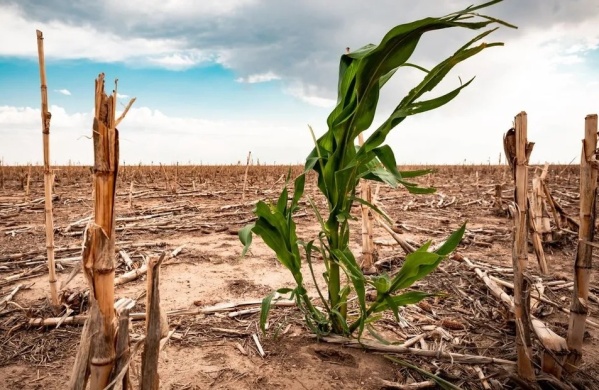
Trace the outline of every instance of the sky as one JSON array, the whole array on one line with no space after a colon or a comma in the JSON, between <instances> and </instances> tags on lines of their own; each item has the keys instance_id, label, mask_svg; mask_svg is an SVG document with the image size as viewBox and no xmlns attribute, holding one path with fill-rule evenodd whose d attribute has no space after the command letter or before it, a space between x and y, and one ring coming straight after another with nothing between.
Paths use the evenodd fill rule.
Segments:
<instances>
[{"instance_id":1,"label":"sky","mask_svg":"<svg viewBox=\"0 0 599 390\"><path fill-rule=\"evenodd\" d=\"M370 43L377 44L387 31L397 25L430 16L441 16L481 2L473 0L379 0L375 2L360 0L127 0L0 0L0 158L6 164L40 163L42 159L40 84L35 29L43 31L51 122L51 163L93 163L91 136L94 80L101 71L106 74L108 93L113 89L112 80L118 79L119 106L122 110L132 96L137 100L119 127L121 142L121 163L149 163L236 164L251 151L255 162L284 164L302 163L313 146L308 124L320 135L326 130L326 118L335 105L339 58L348 46L353 50ZM475 81L454 100L438 110L410 117L392 131L387 140L400 164L458 164L497 163L502 149L502 137L519 111L527 111L529 140L535 142L531 162L567 163L579 160L585 115L599 111L599 4L598 0L506 0L483 11L517 26L518 30L502 27L485 40L505 42L505 46L491 48L457 66L440 86L439 94L476 75ZM431 68L473 37L476 32L453 29L427 33L410 61ZM400 71L383 90L375 122L380 124L406 93L422 79L422 73L409 69Z\"/></svg>"}]
</instances>

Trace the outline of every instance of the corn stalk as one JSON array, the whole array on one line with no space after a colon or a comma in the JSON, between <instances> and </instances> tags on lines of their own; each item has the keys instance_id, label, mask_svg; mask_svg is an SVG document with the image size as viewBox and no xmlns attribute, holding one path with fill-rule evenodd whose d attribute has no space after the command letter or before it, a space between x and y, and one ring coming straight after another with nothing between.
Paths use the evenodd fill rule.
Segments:
<instances>
[{"instance_id":1,"label":"corn stalk","mask_svg":"<svg viewBox=\"0 0 599 390\"><path fill-rule=\"evenodd\" d=\"M376 267L374 267L375 257L375 247L373 237L373 213L367 205L368 203L372 204L372 190L370 184L367 180L362 180L360 184L360 197L367 203L361 204L362 232L362 260L360 266L363 272L371 274L376 273ZM364 144L363 137L363 133L358 136L360 146Z\"/></svg>"},{"instance_id":2,"label":"corn stalk","mask_svg":"<svg viewBox=\"0 0 599 390\"><path fill-rule=\"evenodd\" d=\"M585 322L588 315L589 283L592 267L592 246L586 243L593 241L595 230L595 212L598 174L596 157L598 120L596 115L588 115L585 119L585 138L583 142L580 166L580 218L579 237L574 270L574 289L570 311L570 318L567 339L568 346L570 353L567 358L565 367L568 372L575 371L580 363L582 356L582 347L585 328Z\"/></svg>"},{"instance_id":3,"label":"corn stalk","mask_svg":"<svg viewBox=\"0 0 599 390\"><path fill-rule=\"evenodd\" d=\"M286 186L276 204L258 203L255 210L258 220L240 231L240 239L245 245L244 254L251 242L252 233L259 235L276 254L279 261L291 271L297 285L296 289L280 289L279 293L290 292L304 312L307 323L317 333L333 333L349 335L357 331L362 332L370 318L377 313L389 309L398 317L398 306L417 302L431 294L413 291L397 295L399 291L408 287L434 270L439 264L458 244L464 232L464 226L453 234L445 244L436 251L429 251L430 242L408 255L401 270L392 278L386 275L366 277L349 248L351 209L355 202L366 205L375 212L382 214L374 205L356 195L360 179L382 182L395 187L402 185L413 193L432 193L435 189L419 187L407 179L430 173L430 170L399 172L392 148L383 144L389 132L409 116L435 109L453 100L473 79L443 95L427 100L419 100L423 95L435 88L454 66L490 47L502 45L501 43L478 43L497 28L491 29L478 35L430 70L408 62L422 36L428 32L458 27L477 31L493 24L509 25L494 18L479 15L476 11L502 1L494 0L478 6L473 6L440 18L428 18L397 26L390 30L378 45L369 45L341 56L338 89L338 103L327 119L328 130L318 139L313 135L315 146L307 158L304 172L295 181L293 196L288 200L289 193ZM413 67L425 73L422 81L405 96L387 119L373 131L363 145L355 146L358 135L369 129L373 122L381 88L403 67ZM318 188L327 200L328 214L323 216L314 205L313 209L322 227L318 238L307 242L298 240L293 214L298 208L298 202L303 195L305 176L312 169L318 176ZM312 268L312 257L315 252L325 260L328 298L318 289L324 313L315 309L306 293L301 268L304 257L317 288L318 284ZM359 315L348 318L348 299L351 293L356 293ZM366 305L365 293L367 284L376 288L377 295L373 303ZM263 301L261 322L264 326L273 293ZM342 285L342 273L347 276L348 284Z\"/></svg>"},{"instance_id":4,"label":"corn stalk","mask_svg":"<svg viewBox=\"0 0 599 390\"><path fill-rule=\"evenodd\" d=\"M514 216L514 225L512 256L514 273L514 310L516 326L516 342L518 365L518 373L524 380L532 381L536 378L532 364L532 345L530 328L531 324L529 303L529 282L525 275L528 267L528 234L527 224L528 206L527 199L528 177L528 160L534 144L527 142L527 115L524 111L515 117L515 129L509 130L504 139L504 147L513 171L515 186L514 199L517 211Z\"/></svg>"},{"instance_id":5,"label":"corn stalk","mask_svg":"<svg viewBox=\"0 0 599 390\"><path fill-rule=\"evenodd\" d=\"M57 280L55 267L54 250L54 226L53 219L52 188L54 179L54 175L50 168L50 147L49 143L51 114L48 110L47 88L43 39L43 34L40 30L36 30L38 51L41 89L41 112L43 141L44 175L45 218L46 238L46 242L48 265L51 302L54 307L58 306Z\"/></svg>"},{"instance_id":6,"label":"corn stalk","mask_svg":"<svg viewBox=\"0 0 599 390\"><path fill-rule=\"evenodd\" d=\"M242 198L241 196L242 203L245 199L245 194L247 183L248 174L251 158L251 151L249 151L248 154L247 158L246 165L243 182L242 193Z\"/></svg>"},{"instance_id":7,"label":"corn stalk","mask_svg":"<svg viewBox=\"0 0 599 390\"><path fill-rule=\"evenodd\" d=\"M116 127L134 100L131 101L120 118L116 120L116 105L117 99L116 84L113 94L109 96L104 92L105 81L104 74L100 74L95 82L95 112L93 126L94 160L94 221L87 226L84 238L84 248L82 257L84 274L90 287L90 315L86 325L87 331L82 336L82 346L88 345L88 349L80 348L76 361L80 364L89 364L89 371L75 365L73 372L73 378L78 375L77 381L72 379L70 388L79 389L85 388L88 372L90 376L90 390L104 389L109 382L115 363L115 320L114 297L115 255L115 200L119 158L119 135ZM90 337L89 345L84 337Z\"/></svg>"}]
</instances>

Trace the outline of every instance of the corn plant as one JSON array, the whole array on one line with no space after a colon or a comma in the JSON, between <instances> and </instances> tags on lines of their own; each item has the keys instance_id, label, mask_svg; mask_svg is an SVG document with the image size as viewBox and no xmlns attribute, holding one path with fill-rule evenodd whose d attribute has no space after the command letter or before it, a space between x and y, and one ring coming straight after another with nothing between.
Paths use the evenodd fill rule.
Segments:
<instances>
[{"instance_id":1,"label":"corn plant","mask_svg":"<svg viewBox=\"0 0 599 390\"><path fill-rule=\"evenodd\" d=\"M338 87L338 103L329 116L327 131L318 139L312 134L316 146L307 158L304 172L295 179L292 197L286 185L275 204L258 201L255 211L257 220L240 231L239 236L246 252L252 240L252 233L258 235L275 252L278 259L292 274L296 284L295 289L279 289L278 294L290 293L305 316L307 325L317 334L333 333L347 335L362 331L384 311L389 309L398 317L398 307L419 302L431 293L404 290L433 271L458 245L465 230L465 225L453 233L441 247L433 251L429 241L413 253L407 255L402 267L395 276L382 275L365 277L349 247L351 208L356 201L379 212L378 208L358 197L355 190L361 178L385 183L393 187L402 186L412 193L418 194L434 192L433 188L422 188L408 179L430 173L430 170L399 172L392 148L383 144L389 132L409 116L438 108L455 98L473 79L445 94L428 100L418 100L422 95L434 89L455 65L490 47L503 45L500 43L478 43L497 28L482 32L430 70L408 62L423 34L427 32L452 28L481 29L494 24L510 25L494 18L475 12L502 0L495 0L438 18L428 18L397 26L390 30L378 45L370 44L358 50L341 56ZM381 89L401 67L413 67L424 72L423 80L403 98L387 119L378 126L361 146L356 145L357 135L369 129L373 122ZM298 238L293 216L303 195L305 176L311 169L317 173L317 187L327 200L327 215L321 214L310 197L306 196L322 228L317 238L306 242ZM321 301L317 309L307 294L301 266L306 262L317 289ZM325 299L313 270L313 255L323 258L326 269L324 274L328 295ZM263 299L261 322L263 330L274 293ZM356 298L358 315L348 315L348 302L353 293ZM366 303L366 288L374 288L377 296L372 303Z\"/></svg>"}]
</instances>

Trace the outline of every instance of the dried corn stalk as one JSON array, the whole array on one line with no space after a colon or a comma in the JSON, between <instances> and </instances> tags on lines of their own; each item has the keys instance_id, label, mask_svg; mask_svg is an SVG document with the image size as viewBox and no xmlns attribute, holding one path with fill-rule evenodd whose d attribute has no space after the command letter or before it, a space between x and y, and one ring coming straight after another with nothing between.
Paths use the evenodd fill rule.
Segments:
<instances>
[{"instance_id":1,"label":"dried corn stalk","mask_svg":"<svg viewBox=\"0 0 599 390\"><path fill-rule=\"evenodd\" d=\"M516 326L516 341L518 361L518 373L521 378L528 381L533 381L535 377L532 361L532 345L530 327L530 313L527 299L529 286L525 274L528 265L527 236L528 231L526 222L527 218L527 184L528 180L527 163L533 144L527 142L527 117L525 112L521 112L515 118L515 129L510 129L504 138L505 152L513 172L515 183L515 197L516 212L514 218L515 228L513 238L514 298L514 310Z\"/></svg>"},{"instance_id":2,"label":"dried corn stalk","mask_svg":"<svg viewBox=\"0 0 599 390\"><path fill-rule=\"evenodd\" d=\"M46 243L49 275L49 279L51 298L51 302L54 307L58 306L57 279L55 271L54 248L54 230L52 200L52 188L54 179L54 175L50 168L50 147L49 142L51 113L48 110L47 90L44 51L43 44L43 33L37 29L37 39L41 89L41 107L43 142L44 170L45 210Z\"/></svg>"},{"instance_id":3,"label":"dried corn stalk","mask_svg":"<svg viewBox=\"0 0 599 390\"><path fill-rule=\"evenodd\" d=\"M595 215L597 184L598 175L596 158L598 122L597 115L588 115L585 119L585 138L583 142L580 166L580 218L579 237L574 270L574 290L570 312L570 318L567 341L570 352L565 365L566 370L570 372L575 371L580 362L582 355L582 346L586 320L588 313L589 283L592 267L592 246L586 243L593 241L595 231Z\"/></svg>"},{"instance_id":4,"label":"dried corn stalk","mask_svg":"<svg viewBox=\"0 0 599 390\"><path fill-rule=\"evenodd\" d=\"M104 74L100 74L95 83L95 113L93 127L94 159L94 220L88 226L84 237L83 270L90 286L90 298L91 308L88 323L90 342L88 351L79 350L77 362L89 362L90 384L91 390L104 389L108 383L115 363L115 322L114 299L115 249L115 201L119 156L119 138L116 126L124 116L134 100L131 101L120 118L116 120L116 89L109 97L104 91ZM76 383L73 388L85 388L85 383ZM74 372L82 372L80 368L75 367ZM85 353L89 354L89 359L84 358ZM82 340L84 346L86 340Z\"/></svg>"},{"instance_id":5,"label":"dried corn stalk","mask_svg":"<svg viewBox=\"0 0 599 390\"><path fill-rule=\"evenodd\" d=\"M364 204L361 204L362 230L362 255L361 268L365 274L371 274L376 273L376 268L373 264L377 261L373 236L373 215L370 207ZM361 198L369 204L373 204L371 187L369 182L365 180L361 180L360 187ZM358 138L360 146L364 145L363 135L359 134Z\"/></svg>"}]
</instances>

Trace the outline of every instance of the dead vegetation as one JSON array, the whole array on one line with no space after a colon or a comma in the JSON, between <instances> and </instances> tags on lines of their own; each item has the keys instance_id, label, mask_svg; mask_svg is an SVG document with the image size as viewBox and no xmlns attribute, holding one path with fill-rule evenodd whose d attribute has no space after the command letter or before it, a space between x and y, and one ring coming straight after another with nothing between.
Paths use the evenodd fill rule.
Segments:
<instances>
[{"instance_id":1,"label":"dead vegetation","mask_svg":"<svg viewBox=\"0 0 599 390\"><path fill-rule=\"evenodd\" d=\"M275 308L265 336L258 329L259 304L267 289L277 287L282 270L257 246L245 265L237 257L241 249L235 233L252 218L251 211L255 200L273 197L288 167L251 166L248 171L246 200L241 202L245 166L176 166L165 167L127 167L117 186L116 205L116 279L125 281L116 290L117 297L127 297L139 302L131 311L133 344L144 334L144 269L148 261L164 251L171 254L164 262L162 296L172 332L165 350L169 360L200 345L205 354L221 351L225 357L211 360L209 369L201 365L196 369L205 379L193 383L200 388L236 386L247 389L264 382L280 384L281 361L301 356L295 368L284 368L318 383L319 374L311 372L312 356L333 369L354 367L354 378L374 363L381 374L353 388L379 388L394 383L420 383L428 380L419 374L378 357L314 343L303 325L300 312L284 305ZM437 186L437 194L416 196L381 186L377 199L395 223L391 230L409 245L416 247L428 236L440 243L454 228L455 220L469 220L468 230L456 256L444 262L438 271L415 287L424 291L437 291L445 295L403 309L399 323L388 315L375 326L376 334L404 349L403 358L464 388L509 388L514 364L488 364L492 359L515 361L515 324L506 303L490 287L512 296L511 235L507 206L497 216L495 184L502 183L502 199L506 204L513 192L510 171L504 166L439 166L436 173L422 182ZM0 343L2 366L9 368L25 364L42 370L37 383L44 383L44 365L57 365L67 375L88 305L87 289L78 275L61 292L62 313L54 315L46 302L43 203L37 200L43 191L42 169L33 166L29 198L19 188L21 167L4 167L5 184L0 193L0 331L6 335ZM91 179L88 168L72 166L58 168L54 199L57 271L62 286L80 260L82 234L89 217ZM572 265L578 235L566 232L560 238L543 244L550 272L544 276L533 261L531 275L542 279L543 292L530 312L560 337L567 337L568 305L573 288ZM569 218L576 220L578 204L577 166L549 166L545 180L557 204ZM589 314L581 370L566 380L593 388L599 366L595 351L597 330L596 305L599 288L590 282ZM403 262L403 251L396 241L375 222L374 243L379 254L377 269L391 273ZM313 351L324 349L352 354L351 366ZM185 388L193 375L167 376L170 388ZM178 179L176 194L164 185L162 169ZM300 234L316 227L317 221L308 215L301 219ZM247 304L211 312L211 307L227 301ZM534 336L534 362L540 362L544 350ZM134 176L139 180L132 195L126 182ZM206 288L193 279L206 279L210 279ZM263 377L264 363L271 369L269 376ZM361 245L359 234L352 241L357 248ZM134 207L128 208L129 196L134 196ZM223 371L233 363L235 372ZM63 176L70 169L71 182ZM311 192L314 182L309 182L306 191Z\"/></svg>"}]
</instances>

